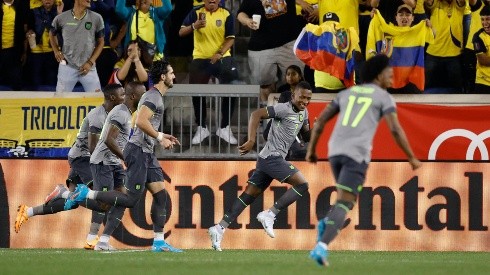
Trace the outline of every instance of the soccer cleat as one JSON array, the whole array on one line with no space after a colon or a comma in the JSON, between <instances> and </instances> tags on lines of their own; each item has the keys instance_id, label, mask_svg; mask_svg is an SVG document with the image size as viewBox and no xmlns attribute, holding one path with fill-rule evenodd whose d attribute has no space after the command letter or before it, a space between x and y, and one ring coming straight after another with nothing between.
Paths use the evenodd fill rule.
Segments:
<instances>
[{"instance_id":1,"label":"soccer cleat","mask_svg":"<svg viewBox=\"0 0 490 275\"><path fill-rule=\"evenodd\" d=\"M156 241L155 239L153 243L152 250L154 252L173 252L178 253L183 252L183 250L176 248L173 247L164 241L162 240Z\"/></svg>"},{"instance_id":2,"label":"soccer cleat","mask_svg":"<svg viewBox=\"0 0 490 275\"><path fill-rule=\"evenodd\" d=\"M224 229L221 230L217 227L220 225L214 225L208 229L208 233L210 237L212 244L212 248L217 251L222 251L221 247L220 246L224 233Z\"/></svg>"},{"instance_id":3,"label":"soccer cleat","mask_svg":"<svg viewBox=\"0 0 490 275\"><path fill-rule=\"evenodd\" d=\"M318 222L317 227L318 232L317 233L317 242L320 242L325 231L327 223L328 218L327 217L322 219L321 218Z\"/></svg>"},{"instance_id":4,"label":"soccer cleat","mask_svg":"<svg viewBox=\"0 0 490 275\"><path fill-rule=\"evenodd\" d=\"M101 241L97 242L93 249L96 251L115 251L118 249L116 249L107 242L99 242Z\"/></svg>"},{"instance_id":5,"label":"soccer cleat","mask_svg":"<svg viewBox=\"0 0 490 275\"><path fill-rule=\"evenodd\" d=\"M326 248L324 247L319 243L317 243L313 250L310 251L310 258L314 260L318 265L323 266L328 266L329 264L327 260L328 254L328 252Z\"/></svg>"},{"instance_id":6,"label":"soccer cleat","mask_svg":"<svg viewBox=\"0 0 490 275\"><path fill-rule=\"evenodd\" d=\"M275 238L275 235L273 230L273 226L275 218L270 214L268 210L267 210L260 212L257 216L258 221L262 223L263 227L265 230L268 236L272 238Z\"/></svg>"},{"instance_id":7,"label":"soccer cleat","mask_svg":"<svg viewBox=\"0 0 490 275\"><path fill-rule=\"evenodd\" d=\"M206 138L210 136L210 132L209 131L206 127L198 126L195 134L191 141L193 145L199 144Z\"/></svg>"},{"instance_id":8,"label":"soccer cleat","mask_svg":"<svg viewBox=\"0 0 490 275\"><path fill-rule=\"evenodd\" d=\"M25 223L28 219L27 211L28 207L27 205L21 204L20 206L19 204L15 223L15 232L18 234L23 223Z\"/></svg>"},{"instance_id":9,"label":"soccer cleat","mask_svg":"<svg viewBox=\"0 0 490 275\"><path fill-rule=\"evenodd\" d=\"M235 145L238 143L236 138L234 136L229 125L224 128L219 129L216 131L216 135L224 140L230 144Z\"/></svg>"},{"instance_id":10,"label":"soccer cleat","mask_svg":"<svg viewBox=\"0 0 490 275\"><path fill-rule=\"evenodd\" d=\"M73 209L73 207L84 201L87 197L87 195L89 191L88 187L84 184L78 184L76 188L72 194L70 195L66 201L64 206L64 210L68 210Z\"/></svg>"},{"instance_id":11,"label":"soccer cleat","mask_svg":"<svg viewBox=\"0 0 490 275\"><path fill-rule=\"evenodd\" d=\"M99 238L100 237L96 237L96 238L90 241L86 241L84 247L84 249L89 250L94 250L96 245L97 245Z\"/></svg>"},{"instance_id":12,"label":"soccer cleat","mask_svg":"<svg viewBox=\"0 0 490 275\"><path fill-rule=\"evenodd\" d=\"M55 187L55 188L45 199L45 205L49 203L51 201L61 198L61 196L65 191L69 191L68 190L64 185L60 184Z\"/></svg>"}]
</instances>

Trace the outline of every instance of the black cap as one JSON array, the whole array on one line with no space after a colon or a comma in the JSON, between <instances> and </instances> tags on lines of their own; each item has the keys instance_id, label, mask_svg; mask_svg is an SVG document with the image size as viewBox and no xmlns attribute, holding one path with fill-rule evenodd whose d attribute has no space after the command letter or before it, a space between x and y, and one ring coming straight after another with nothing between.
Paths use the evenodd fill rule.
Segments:
<instances>
[{"instance_id":1,"label":"black cap","mask_svg":"<svg viewBox=\"0 0 490 275\"><path fill-rule=\"evenodd\" d=\"M334 13L329 12L327 13L323 16L323 22L330 21L340 22L339 17Z\"/></svg>"}]
</instances>

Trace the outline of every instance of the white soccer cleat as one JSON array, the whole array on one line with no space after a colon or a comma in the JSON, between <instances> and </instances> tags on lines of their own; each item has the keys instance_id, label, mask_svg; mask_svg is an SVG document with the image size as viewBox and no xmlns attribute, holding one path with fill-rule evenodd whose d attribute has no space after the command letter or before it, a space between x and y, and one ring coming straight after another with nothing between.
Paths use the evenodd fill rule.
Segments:
<instances>
[{"instance_id":1,"label":"white soccer cleat","mask_svg":"<svg viewBox=\"0 0 490 275\"><path fill-rule=\"evenodd\" d=\"M270 214L268 210L267 210L260 212L257 216L257 220L262 223L263 227L265 230L268 236L272 238L275 238L275 235L273 230L273 226L275 218L275 217Z\"/></svg>"},{"instance_id":2,"label":"white soccer cleat","mask_svg":"<svg viewBox=\"0 0 490 275\"><path fill-rule=\"evenodd\" d=\"M104 242L98 241L94 248L95 251L115 251L118 249L116 249L107 242Z\"/></svg>"},{"instance_id":3,"label":"white soccer cleat","mask_svg":"<svg viewBox=\"0 0 490 275\"><path fill-rule=\"evenodd\" d=\"M220 246L224 233L224 230L226 229L219 228L218 229L219 225L214 225L208 229L208 233L210 237L212 244L212 248L217 251L222 251L221 247Z\"/></svg>"}]
</instances>

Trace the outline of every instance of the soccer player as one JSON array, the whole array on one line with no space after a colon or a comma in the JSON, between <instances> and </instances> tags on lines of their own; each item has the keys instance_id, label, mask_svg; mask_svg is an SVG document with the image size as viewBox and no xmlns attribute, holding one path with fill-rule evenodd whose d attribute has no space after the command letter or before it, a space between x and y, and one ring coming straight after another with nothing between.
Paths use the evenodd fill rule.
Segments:
<instances>
[{"instance_id":1,"label":"soccer player","mask_svg":"<svg viewBox=\"0 0 490 275\"><path fill-rule=\"evenodd\" d=\"M208 229L213 249L221 252L221 243L225 230L243 211L249 205L268 188L273 179L293 185L290 189L274 203L272 207L258 214L257 218L262 224L266 232L271 238L275 237L273 226L276 215L291 204L301 198L308 189L308 184L302 173L284 158L288 152L298 133L301 132L305 140L309 140L309 127L307 106L311 100L312 94L310 85L305 81L301 81L295 87L291 101L259 109L251 113L248 129L248 140L238 148L241 155L247 154L255 145L256 131L261 119L273 119L265 146L261 151L257 160L256 169L247 182L248 184L245 190L236 200L230 209L225 214L220 222Z\"/></svg>"},{"instance_id":2,"label":"soccer player","mask_svg":"<svg viewBox=\"0 0 490 275\"><path fill-rule=\"evenodd\" d=\"M171 149L175 145L180 143L174 136L158 132L164 109L163 97L168 90L173 87L174 73L172 66L166 61L159 60L154 62L150 68L149 74L152 81L155 85L143 95L138 105L138 112L136 116L134 132L126 146L123 152L124 158L127 168L127 174L126 193L122 193L115 190L104 192L90 190L84 185L79 184L73 194L66 203L80 203L90 198L114 206L109 213L104 232L96 246L101 249L110 247L108 243L109 237L119 224L126 208L133 208L144 193L145 187L153 194L153 200L151 210L151 217L154 229L154 239L152 251L159 252L182 252L182 250L173 247L164 241L164 234L163 230L166 219L166 211L167 193L164 189L164 183L163 172L154 153L154 146L156 140L166 149Z\"/></svg>"},{"instance_id":3,"label":"soccer player","mask_svg":"<svg viewBox=\"0 0 490 275\"><path fill-rule=\"evenodd\" d=\"M99 138L107 113L113 109L116 105L122 103L124 91L120 84L110 84L103 88L104 99L104 103L89 112L82 122L76 139L68 154L68 161L70 165L70 171L66 183L70 190L60 183L45 199L45 203L34 207L29 207L24 204L19 205L17 216L15 222L15 232L18 233L22 225L32 216L41 215L54 214L61 211L75 209L73 208L64 208L65 202L69 195L71 190L75 190L76 184L81 183L88 185L92 184L92 175L89 166L90 155L94 150ZM99 230L102 220L99 218L92 221L89 234L86 241L84 248L91 249L95 246L94 239L96 239L96 235L91 237L92 233ZM97 209L101 206L92 201L81 205L91 209Z\"/></svg>"},{"instance_id":4,"label":"soccer player","mask_svg":"<svg viewBox=\"0 0 490 275\"><path fill-rule=\"evenodd\" d=\"M318 243L310 253L310 257L320 265L328 265L327 258L328 254L327 245L335 238L342 228L346 215L353 207L362 188L370 159L373 137L380 120L384 117L398 146L404 151L413 170L421 167L421 162L414 156L403 129L398 121L394 99L386 90L393 83L393 71L389 64L389 58L384 55L377 55L366 62L363 68L361 76L365 84L352 87L341 92L337 96L322 112L315 123L306 155L306 160L313 163L317 163L316 146L325 124L338 113L337 121L329 141L328 154L330 165L336 181L337 191L336 203L330 210L325 218L319 221L318 228Z\"/></svg>"},{"instance_id":5,"label":"soccer player","mask_svg":"<svg viewBox=\"0 0 490 275\"><path fill-rule=\"evenodd\" d=\"M93 177L93 190L99 191L122 190L126 175L121 162L124 158L122 152L128 141L130 136L132 125L131 126L132 115L136 110L140 99L146 91L145 86L139 82L129 82L125 88L125 92L124 103L116 106L108 114L98 143L90 158L90 167ZM94 250L115 250L111 245L104 246L96 245L98 240L97 236L98 227L96 231L91 231L89 236L97 239ZM100 212L92 211L92 220L99 219L101 223L106 212ZM108 236L104 229L103 236ZM100 244L109 244L107 242Z\"/></svg>"}]
</instances>

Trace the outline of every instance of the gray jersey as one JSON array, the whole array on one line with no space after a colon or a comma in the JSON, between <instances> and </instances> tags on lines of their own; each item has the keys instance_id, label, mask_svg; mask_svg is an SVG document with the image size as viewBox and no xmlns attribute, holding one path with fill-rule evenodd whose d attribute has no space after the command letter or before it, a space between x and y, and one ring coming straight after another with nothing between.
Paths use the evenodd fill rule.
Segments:
<instances>
[{"instance_id":1,"label":"gray jersey","mask_svg":"<svg viewBox=\"0 0 490 275\"><path fill-rule=\"evenodd\" d=\"M150 122L154 129L158 132L161 121L163 115L164 109L163 99L161 93L157 89L153 88L144 93L138 104L138 109L140 109L143 105L147 107L155 114L150 118ZM146 134L139 128L135 127L134 132L129 142L134 144L142 148L144 152L149 153L153 153L155 141L156 139Z\"/></svg>"},{"instance_id":2,"label":"gray jersey","mask_svg":"<svg viewBox=\"0 0 490 275\"><path fill-rule=\"evenodd\" d=\"M273 106L268 106L267 110L269 117L273 119L266 144L259 154L260 158L266 158L271 155L285 157L287 154L297 135L303 126L303 125L308 124L308 113L307 109L297 112L294 110L291 102L279 103Z\"/></svg>"},{"instance_id":3,"label":"gray jersey","mask_svg":"<svg viewBox=\"0 0 490 275\"><path fill-rule=\"evenodd\" d=\"M73 159L79 157L86 156L84 157L90 156L88 145L88 134L91 133L96 134L100 134L105 120L107 116L104 106L101 105L91 110L83 120L78 133L75 142L68 153L68 157Z\"/></svg>"},{"instance_id":4,"label":"gray jersey","mask_svg":"<svg viewBox=\"0 0 490 275\"><path fill-rule=\"evenodd\" d=\"M392 96L385 90L374 84L367 84L365 85L355 86L340 92L332 102L332 106L339 109L339 113L336 124L329 141L328 147L329 153L329 157L337 155L345 155L360 163L363 161L370 163L372 144L373 138L380 120L384 115L392 112L396 112L396 105Z\"/></svg>"},{"instance_id":5,"label":"gray jersey","mask_svg":"<svg viewBox=\"0 0 490 275\"><path fill-rule=\"evenodd\" d=\"M131 130L131 122L132 114L128 108L125 104L121 104L114 107L108 114L103 127L102 132L96 147L90 158L90 163L97 164L101 162L105 165L116 165L120 164L119 158L113 153L110 150L105 143L109 131L112 126L119 128L119 133L116 139L117 145L122 151L126 145L128 141Z\"/></svg>"},{"instance_id":6,"label":"gray jersey","mask_svg":"<svg viewBox=\"0 0 490 275\"><path fill-rule=\"evenodd\" d=\"M56 16L52 22L51 31L53 34L57 34L61 32L63 40L62 52L68 65L78 69L91 57L99 37L104 37L104 23L101 15L91 10L87 10L85 16L79 20L75 19L71 9Z\"/></svg>"}]
</instances>

